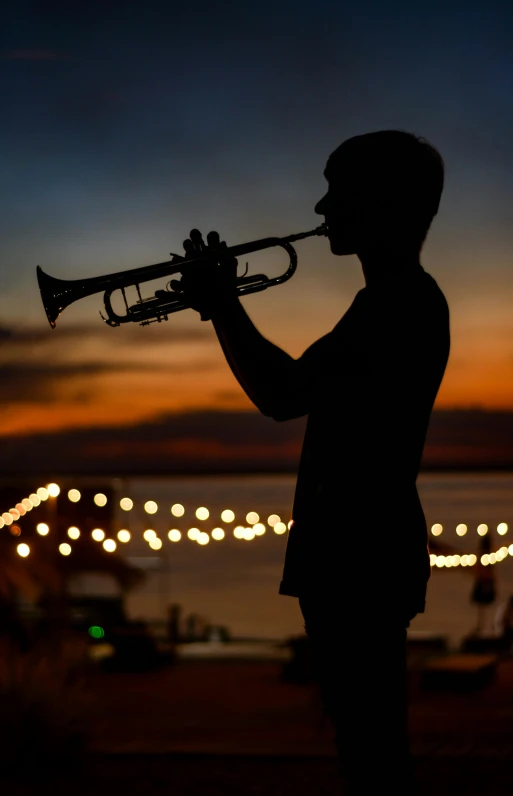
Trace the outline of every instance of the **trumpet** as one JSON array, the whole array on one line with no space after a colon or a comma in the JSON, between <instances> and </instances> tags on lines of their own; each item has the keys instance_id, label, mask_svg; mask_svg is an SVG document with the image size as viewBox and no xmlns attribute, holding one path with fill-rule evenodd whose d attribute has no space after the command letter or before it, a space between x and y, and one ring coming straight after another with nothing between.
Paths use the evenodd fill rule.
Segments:
<instances>
[{"instance_id":1,"label":"trumpet","mask_svg":"<svg viewBox=\"0 0 513 796\"><path fill-rule=\"evenodd\" d=\"M141 297L140 284L155 279L185 273L200 264L213 263L274 247L282 247L289 256L289 266L281 276L270 278L263 274L236 277L236 293L242 295L257 292L288 281L297 269L297 254L291 243L313 236L327 235L327 225L323 224L313 230L284 237L269 237L223 249L218 258L211 252L196 257L173 260L90 278L70 280L59 279L46 274L38 264L37 277L43 305L51 327L55 328L57 319L64 309L77 300L104 291L103 301L106 317L100 312L102 319L112 328L128 322L138 323L143 326L167 320L169 314L189 308L180 293L173 290L169 281L164 289L155 291L153 296L146 298ZM123 297L126 311L124 315L117 314L112 307L112 294L119 289ZM139 300L129 307L125 291L128 286L135 286Z\"/></svg>"}]
</instances>

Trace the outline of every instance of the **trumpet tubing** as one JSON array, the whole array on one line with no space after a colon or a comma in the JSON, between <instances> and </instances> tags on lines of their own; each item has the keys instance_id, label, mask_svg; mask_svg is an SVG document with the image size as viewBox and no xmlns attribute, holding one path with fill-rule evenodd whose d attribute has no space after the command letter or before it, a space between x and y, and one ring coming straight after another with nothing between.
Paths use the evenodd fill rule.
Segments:
<instances>
[{"instance_id":1,"label":"trumpet tubing","mask_svg":"<svg viewBox=\"0 0 513 796\"><path fill-rule=\"evenodd\" d=\"M104 306L107 317L101 316L107 324L114 327L129 322L145 325L166 320L169 314L189 308L180 293L168 288L156 291L152 297L142 298L139 285L147 281L184 273L202 263L211 262L215 259L211 252L194 258L185 258L178 262L169 261L108 274L103 276L71 280L58 279L45 273L38 264L37 277L44 308L51 327L55 328L57 319L64 309L76 301L99 292L104 292ZM274 247L282 247L289 255L289 266L281 276L270 278L263 274L236 277L236 289L239 296L263 290L288 281L297 269L297 255L291 243L313 236L327 235L327 228L325 224L310 231L281 238L275 237L266 238L224 249L218 260L228 259ZM121 290L126 310L124 315L117 314L112 307L111 297L115 290ZM129 306L124 289L131 286L136 287L139 298L137 302Z\"/></svg>"}]
</instances>

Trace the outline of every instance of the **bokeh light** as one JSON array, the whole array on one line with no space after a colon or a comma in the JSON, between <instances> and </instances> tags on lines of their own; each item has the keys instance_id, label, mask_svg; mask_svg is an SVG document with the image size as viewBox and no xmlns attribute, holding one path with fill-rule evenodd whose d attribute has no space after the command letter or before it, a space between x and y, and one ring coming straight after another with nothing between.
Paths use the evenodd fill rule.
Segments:
<instances>
[{"instance_id":1,"label":"bokeh light","mask_svg":"<svg viewBox=\"0 0 513 796\"><path fill-rule=\"evenodd\" d=\"M252 527L245 527L243 531L243 538L248 541L253 540L255 537L255 533Z\"/></svg>"},{"instance_id":2,"label":"bokeh light","mask_svg":"<svg viewBox=\"0 0 513 796\"><path fill-rule=\"evenodd\" d=\"M110 553L115 551L117 546L116 542L114 539L108 538L103 541L103 547L106 551Z\"/></svg>"},{"instance_id":3,"label":"bokeh light","mask_svg":"<svg viewBox=\"0 0 513 796\"><path fill-rule=\"evenodd\" d=\"M59 546L59 551L62 555L66 556L70 555L72 549L70 545L66 543L61 543Z\"/></svg>"},{"instance_id":4,"label":"bokeh light","mask_svg":"<svg viewBox=\"0 0 513 796\"><path fill-rule=\"evenodd\" d=\"M200 520L205 520L209 518L209 510L205 507L200 507L196 509L195 516Z\"/></svg>"},{"instance_id":5,"label":"bokeh light","mask_svg":"<svg viewBox=\"0 0 513 796\"><path fill-rule=\"evenodd\" d=\"M157 537L155 537L149 541L149 545L153 550L157 550L161 549L163 544L161 539Z\"/></svg>"},{"instance_id":6,"label":"bokeh light","mask_svg":"<svg viewBox=\"0 0 513 796\"><path fill-rule=\"evenodd\" d=\"M9 508L9 512L15 521L19 520L20 516L20 512L15 508L11 508L10 510Z\"/></svg>"},{"instance_id":7,"label":"bokeh light","mask_svg":"<svg viewBox=\"0 0 513 796\"><path fill-rule=\"evenodd\" d=\"M130 531L126 529L122 529L118 531L117 536L119 541L123 543L127 543L130 541L131 537Z\"/></svg>"},{"instance_id":8,"label":"bokeh light","mask_svg":"<svg viewBox=\"0 0 513 796\"><path fill-rule=\"evenodd\" d=\"M45 501L49 498L49 494L48 490L44 487L41 487L37 489L37 494L40 499L40 500Z\"/></svg>"},{"instance_id":9,"label":"bokeh light","mask_svg":"<svg viewBox=\"0 0 513 796\"><path fill-rule=\"evenodd\" d=\"M257 536L261 536L265 534L266 532L266 528L264 524L259 522L257 522L253 527L254 532Z\"/></svg>"},{"instance_id":10,"label":"bokeh light","mask_svg":"<svg viewBox=\"0 0 513 796\"><path fill-rule=\"evenodd\" d=\"M92 531L91 537L92 535L93 540L99 542L103 541L105 537L105 533L102 529L98 528L97 528Z\"/></svg>"},{"instance_id":11,"label":"bokeh light","mask_svg":"<svg viewBox=\"0 0 513 796\"><path fill-rule=\"evenodd\" d=\"M457 525L456 530L456 534L461 537L467 534L468 528L466 524L461 523Z\"/></svg>"},{"instance_id":12,"label":"bokeh light","mask_svg":"<svg viewBox=\"0 0 513 796\"><path fill-rule=\"evenodd\" d=\"M28 511L32 510L33 506L33 505L30 499L28 498L24 498L21 502L27 511Z\"/></svg>"},{"instance_id":13,"label":"bokeh light","mask_svg":"<svg viewBox=\"0 0 513 796\"><path fill-rule=\"evenodd\" d=\"M281 518L276 514L271 514L268 518L268 524L270 527L274 527L277 523L281 521Z\"/></svg>"},{"instance_id":14,"label":"bokeh light","mask_svg":"<svg viewBox=\"0 0 513 796\"><path fill-rule=\"evenodd\" d=\"M259 522L260 519L259 514L253 511L250 511L246 516L246 521L247 521L249 525L254 525Z\"/></svg>"},{"instance_id":15,"label":"bokeh light","mask_svg":"<svg viewBox=\"0 0 513 796\"><path fill-rule=\"evenodd\" d=\"M280 522L275 523L273 529L275 533L280 535L286 533L287 529L287 528L286 524L280 521Z\"/></svg>"},{"instance_id":16,"label":"bokeh light","mask_svg":"<svg viewBox=\"0 0 513 796\"><path fill-rule=\"evenodd\" d=\"M439 536L443 531L443 527L441 524L437 523L431 527L431 532L433 536Z\"/></svg>"},{"instance_id":17,"label":"bokeh light","mask_svg":"<svg viewBox=\"0 0 513 796\"><path fill-rule=\"evenodd\" d=\"M57 497L60 493L60 487L55 483L49 483L46 488L50 497Z\"/></svg>"},{"instance_id":18,"label":"bokeh light","mask_svg":"<svg viewBox=\"0 0 513 796\"><path fill-rule=\"evenodd\" d=\"M488 530L488 526L485 524L482 524L478 525L477 530L478 535L483 536L487 534Z\"/></svg>"},{"instance_id":19,"label":"bokeh light","mask_svg":"<svg viewBox=\"0 0 513 796\"><path fill-rule=\"evenodd\" d=\"M16 536L22 535L21 534L21 527L14 523L10 526L10 531L11 535Z\"/></svg>"},{"instance_id":20,"label":"bokeh light","mask_svg":"<svg viewBox=\"0 0 513 796\"><path fill-rule=\"evenodd\" d=\"M238 539L243 539L244 537L244 533L245 529L244 526L239 525L234 528L233 533L234 537Z\"/></svg>"},{"instance_id":21,"label":"bokeh light","mask_svg":"<svg viewBox=\"0 0 513 796\"><path fill-rule=\"evenodd\" d=\"M145 541L150 542L154 539L155 539L157 535L155 530L151 529L146 529L143 533L143 537Z\"/></svg>"},{"instance_id":22,"label":"bokeh light","mask_svg":"<svg viewBox=\"0 0 513 796\"><path fill-rule=\"evenodd\" d=\"M73 526L72 526L68 528L67 533L70 538L74 540L78 539L80 536L80 531L77 527Z\"/></svg>"},{"instance_id":23,"label":"bokeh light","mask_svg":"<svg viewBox=\"0 0 513 796\"><path fill-rule=\"evenodd\" d=\"M126 511L130 511L133 507L133 502L129 497L125 497L120 500L120 506L122 510Z\"/></svg>"},{"instance_id":24,"label":"bokeh light","mask_svg":"<svg viewBox=\"0 0 513 796\"><path fill-rule=\"evenodd\" d=\"M185 512L185 508L182 504L176 503L178 504L173 504L171 508L171 513L176 517L181 517L183 516Z\"/></svg>"},{"instance_id":25,"label":"bokeh light","mask_svg":"<svg viewBox=\"0 0 513 796\"><path fill-rule=\"evenodd\" d=\"M94 497L94 502L98 507L102 507L106 505L107 503L107 496L102 493L97 493Z\"/></svg>"},{"instance_id":26,"label":"bokeh light","mask_svg":"<svg viewBox=\"0 0 513 796\"><path fill-rule=\"evenodd\" d=\"M500 535L504 535L508 532L508 526L504 521L497 526L497 531Z\"/></svg>"},{"instance_id":27,"label":"bokeh light","mask_svg":"<svg viewBox=\"0 0 513 796\"><path fill-rule=\"evenodd\" d=\"M10 525L14 522L14 518L10 512L5 512L1 515L5 525L9 526Z\"/></svg>"},{"instance_id":28,"label":"bokeh light","mask_svg":"<svg viewBox=\"0 0 513 796\"><path fill-rule=\"evenodd\" d=\"M205 532L200 532L198 537L197 540L198 544L203 545L201 546L206 545L209 543L210 539L209 535Z\"/></svg>"},{"instance_id":29,"label":"bokeh light","mask_svg":"<svg viewBox=\"0 0 513 796\"><path fill-rule=\"evenodd\" d=\"M39 506L41 502L41 498L35 493L29 494L29 498L33 506L34 507L35 507Z\"/></svg>"},{"instance_id":30,"label":"bokeh light","mask_svg":"<svg viewBox=\"0 0 513 796\"><path fill-rule=\"evenodd\" d=\"M71 502L75 503L79 501L81 498L81 494L79 490L75 489L72 489L68 491L68 498Z\"/></svg>"},{"instance_id":31,"label":"bokeh light","mask_svg":"<svg viewBox=\"0 0 513 796\"><path fill-rule=\"evenodd\" d=\"M480 560L482 565L484 566L488 566L490 562L490 558L488 554L483 554Z\"/></svg>"},{"instance_id":32,"label":"bokeh light","mask_svg":"<svg viewBox=\"0 0 513 796\"><path fill-rule=\"evenodd\" d=\"M41 535L42 536L44 536L48 534L50 529L47 523L39 523L36 527L37 533Z\"/></svg>"},{"instance_id":33,"label":"bokeh light","mask_svg":"<svg viewBox=\"0 0 513 796\"><path fill-rule=\"evenodd\" d=\"M196 528L190 528L187 532L187 534L188 538L196 542L198 538L200 533L200 530Z\"/></svg>"},{"instance_id":34,"label":"bokeh light","mask_svg":"<svg viewBox=\"0 0 513 796\"><path fill-rule=\"evenodd\" d=\"M234 521L235 517L235 513L231 510L230 509L226 509L221 512L221 517L222 521L226 523L230 523Z\"/></svg>"},{"instance_id":35,"label":"bokeh light","mask_svg":"<svg viewBox=\"0 0 513 796\"><path fill-rule=\"evenodd\" d=\"M170 529L168 533L168 537L170 541L175 542L176 542L180 541L181 537L181 532L177 529Z\"/></svg>"},{"instance_id":36,"label":"bokeh light","mask_svg":"<svg viewBox=\"0 0 513 796\"><path fill-rule=\"evenodd\" d=\"M212 530L212 538L215 540L222 540L225 536L225 531L221 528L217 527Z\"/></svg>"},{"instance_id":37,"label":"bokeh light","mask_svg":"<svg viewBox=\"0 0 513 796\"><path fill-rule=\"evenodd\" d=\"M30 549L28 545L24 543L22 543L17 546L17 553L22 557L26 557L30 554Z\"/></svg>"},{"instance_id":38,"label":"bokeh light","mask_svg":"<svg viewBox=\"0 0 513 796\"><path fill-rule=\"evenodd\" d=\"M151 501L146 501L144 505L144 510L149 514L154 514L158 511L158 507L157 502L149 500Z\"/></svg>"},{"instance_id":39,"label":"bokeh light","mask_svg":"<svg viewBox=\"0 0 513 796\"><path fill-rule=\"evenodd\" d=\"M105 636L105 632L103 628L99 626L91 626L88 630L89 635L93 638L98 639L102 638Z\"/></svg>"}]
</instances>

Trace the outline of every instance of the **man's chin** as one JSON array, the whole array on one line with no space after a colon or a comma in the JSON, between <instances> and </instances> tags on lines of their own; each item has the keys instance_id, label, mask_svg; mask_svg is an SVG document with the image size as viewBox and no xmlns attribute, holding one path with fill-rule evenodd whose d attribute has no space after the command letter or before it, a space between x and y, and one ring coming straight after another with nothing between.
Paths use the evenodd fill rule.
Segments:
<instances>
[{"instance_id":1,"label":"man's chin","mask_svg":"<svg viewBox=\"0 0 513 796\"><path fill-rule=\"evenodd\" d=\"M343 255L351 255L355 253L355 246L348 241L343 239L330 237L329 239L331 251L334 255L342 256Z\"/></svg>"}]
</instances>

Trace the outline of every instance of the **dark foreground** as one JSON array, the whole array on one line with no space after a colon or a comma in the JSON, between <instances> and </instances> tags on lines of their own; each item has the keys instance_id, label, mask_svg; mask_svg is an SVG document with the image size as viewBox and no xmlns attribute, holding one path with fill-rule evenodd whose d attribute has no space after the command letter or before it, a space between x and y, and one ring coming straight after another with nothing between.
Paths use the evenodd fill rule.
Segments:
<instances>
[{"instance_id":1,"label":"dark foreground","mask_svg":"<svg viewBox=\"0 0 513 796\"><path fill-rule=\"evenodd\" d=\"M205 662L181 664L145 674L101 674L94 676L90 692L93 703L91 753L84 761L81 773L56 775L45 781L35 773L33 785L0 777L0 792L9 796L53 794L148 796L199 794L291 796L344 794L338 775L329 726L323 723L314 688L282 682L279 662ZM495 682L475 692L463 693L421 690L417 673L411 673L411 738L422 794L509 796L513 791L513 660L500 662Z\"/></svg>"}]
</instances>

